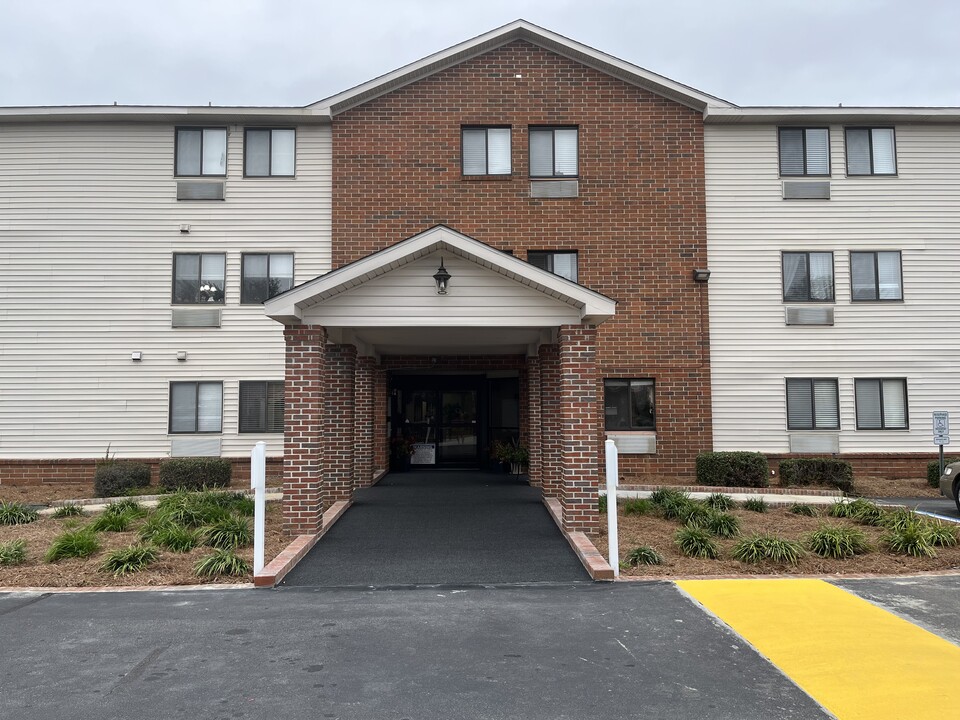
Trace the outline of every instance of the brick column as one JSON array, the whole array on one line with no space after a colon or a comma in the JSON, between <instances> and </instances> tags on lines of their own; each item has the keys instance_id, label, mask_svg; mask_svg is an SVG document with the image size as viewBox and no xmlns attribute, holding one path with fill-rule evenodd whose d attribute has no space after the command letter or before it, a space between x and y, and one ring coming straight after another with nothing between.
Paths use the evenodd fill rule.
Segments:
<instances>
[{"instance_id":1,"label":"brick column","mask_svg":"<svg viewBox=\"0 0 960 720\"><path fill-rule=\"evenodd\" d=\"M527 374L526 401L528 424L528 444L529 452L528 475L531 485L538 486L542 485L541 410L541 395L540 364L539 357L527 357Z\"/></svg>"},{"instance_id":2,"label":"brick column","mask_svg":"<svg viewBox=\"0 0 960 720\"><path fill-rule=\"evenodd\" d=\"M592 326L564 325L559 330L560 385L562 426L562 481L560 497L564 530L570 531L590 531L598 526L597 497L599 482L599 450L598 446L599 416L597 397L596 328Z\"/></svg>"},{"instance_id":3,"label":"brick column","mask_svg":"<svg viewBox=\"0 0 960 720\"><path fill-rule=\"evenodd\" d=\"M355 346L344 344L330 344L325 348L326 378L324 415L325 419L324 451L324 500L327 505L340 500L351 499L355 478L354 456L355 450L355 378L357 351Z\"/></svg>"},{"instance_id":4,"label":"brick column","mask_svg":"<svg viewBox=\"0 0 960 720\"><path fill-rule=\"evenodd\" d=\"M284 532L289 535L313 534L321 530L323 508L320 488L321 452L320 436L322 424L325 329L318 326L285 327L285 377L284 400L285 409L284 436L283 517Z\"/></svg>"},{"instance_id":5,"label":"brick column","mask_svg":"<svg viewBox=\"0 0 960 720\"><path fill-rule=\"evenodd\" d=\"M389 466L389 434L387 426L389 414L388 377L386 369L377 364L374 368L373 379L373 444L374 472L386 471Z\"/></svg>"},{"instance_id":6,"label":"brick column","mask_svg":"<svg viewBox=\"0 0 960 720\"><path fill-rule=\"evenodd\" d=\"M371 483L374 466L374 375L375 359L368 356L357 357L355 379L355 440L354 463L355 471L354 488L365 487Z\"/></svg>"},{"instance_id":7,"label":"brick column","mask_svg":"<svg viewBox=\"0 0 960 720\"><path fill-rule=\"evenodd\" d=\"M561 472L561 435L560 376L559 350L557 345L541 345L539 352L540 384L541 397L540 401L541 415L540 425L541 439L541 468L540 472L543 494L548 497L555 497L560 494Z\"/></svg>"}]
</instances>

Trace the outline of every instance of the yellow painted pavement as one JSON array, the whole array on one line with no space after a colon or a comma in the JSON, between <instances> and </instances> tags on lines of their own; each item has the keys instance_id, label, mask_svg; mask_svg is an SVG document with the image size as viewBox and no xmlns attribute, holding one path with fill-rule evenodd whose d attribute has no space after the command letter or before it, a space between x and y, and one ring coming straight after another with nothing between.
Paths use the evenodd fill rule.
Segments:
<instances>
[{"instance_id":1,"label":"yellow painted pavement","mask_svg":"<svg viewBox=\"0 0 960 720\"><path fill-rule=\"evenodd\" d=\"M951 643L825 581L813 579L682 580L677 585L733 629L839 720L912 720L960 718L960 648Z\"/></svg>"}]
</instances>

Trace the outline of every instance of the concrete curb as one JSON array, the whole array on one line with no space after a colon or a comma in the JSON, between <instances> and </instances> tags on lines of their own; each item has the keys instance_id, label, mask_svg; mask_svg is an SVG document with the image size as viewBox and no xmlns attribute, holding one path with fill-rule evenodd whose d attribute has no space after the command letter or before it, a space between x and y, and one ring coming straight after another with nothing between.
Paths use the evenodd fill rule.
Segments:
<instances>
[{"instance_id":1,"label":"concrete curb","mask_svg":"<svg viewBox=\"0 0 960 720\"><path fill-rule=\"evenodd\" d=\"M543 501L549 513L593 580L598 581L613 581L615 577L613 569L585 534L579 531L569 532L563 529L561 517L562 513L560 502L556 499L544 497Z\"/></svg>"},{"instance_id":2,"label":"concrete curb","mask_svg":"<svg viewBox=\"0 0 960 720\"><path fill-rule=\"evenodd\" d=\"M682 490L691 498L697 500L706 499L710 494L721 493L738 502L758 498L762 499L770 506L786 506L795 504L828 505L837 502L850 502L854 499L839 494L799 494L773 493L765 491L745 492L743 488L732 489L722 488L711 490ZM618 499L649 498L655 490L618 489L617 494ZM600 495L606 495L605 491L601 491Z\"/></svg>"},{"instance_id":3,"label":"concrete curb","mask_svg":"<svg viewBox=\"0 0 960 720\"><path fill-rule=\"evenodd\" d=\"M108 498L95 498L61 501L52 501L49 507L37 511L41 516L52 515L60 508L73 505L92 511L103 511L107 505L123 500L132 499L146 507L155 507L161 500L170 495L152 495L150 496L136 496ZM277 501L282 499L282 492L270 492L265 495L267 501ZM253 493L248 491L247 496L253 497Z\"/></svg>"},{"instance_id":4,"label":"concrete curb","mask_svg":"<svg viewBox=\"0 0 960 720\"><path fill-rule=\"evenodd\" d=\"M254 577L254 587L261 588L273 588L280 582L315 545L318 541L346 511L353 504L352 500L335 502L323 515L322 528L318 533L312 535L308 534L298 536Z\"/></svg>"}]
</instances>

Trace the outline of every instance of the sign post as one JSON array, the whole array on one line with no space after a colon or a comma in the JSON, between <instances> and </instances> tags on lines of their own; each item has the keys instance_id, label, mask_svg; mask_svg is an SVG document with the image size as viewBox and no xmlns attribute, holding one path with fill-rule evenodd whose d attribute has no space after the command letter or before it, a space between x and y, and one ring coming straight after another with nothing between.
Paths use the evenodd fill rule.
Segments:
<instances>
[{"instance_id":1,"label":"sign post","mask_svg":"<svg viewBox=\"0 0 960 720\"><path fill-rule=\"evenodd\" d=\"M265 463L266 443L262 442L257 442L251 453L251 488L255 493L254 536L254 574L260 573L264 566L265 512Z\"/></svg>"},{"instance_id":2,"label":"sign post","mask_svg":"<svg viewBox=\"0 0 960 720\"><path fill-rule=\"evenodd\" d=\"M944 445L950 444L949 431L949 413L946 411L933 411L933 422L934 444L939 446L939 462L940 476L944 471Z\"/></svg>"},{"instance_id":3,"label":"sign post","mask_svg":"<svg viewBox=\"0 0 960 720\"><path fill-rule=\"evenodd\" d=\"M619 557L618 534L617 501L617 488L619 472L618 467L618 452L615 442L608 438L605 442L606 478L606 489L608 533L609 561L615 577L619 577Z\"/></svg>"}]
</instances>

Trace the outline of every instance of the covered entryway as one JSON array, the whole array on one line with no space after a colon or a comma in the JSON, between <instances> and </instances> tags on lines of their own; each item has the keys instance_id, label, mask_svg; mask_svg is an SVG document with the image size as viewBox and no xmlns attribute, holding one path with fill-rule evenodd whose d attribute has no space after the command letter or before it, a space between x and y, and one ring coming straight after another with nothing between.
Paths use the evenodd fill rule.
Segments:
<instances>
[{"instance_id":1,"label":"covered entryway","mask_svg":"<svg viewBox=\"0 0 960 720\"><path fill-rule=\"evenodd\" d=\"M375 486L356 491L353 506L322 538L281 584L296 586L369 586L380 587L432 584L461 585L591 581L589 577L542 504L539 490L513 475L472 470L439 470L389 474Z\"/></svg>"},{"instance_id":2,"label":"covered entryway","mask_svg":"<svg viewBox=\"0 0 960 720\"><path fill-rule=\"evenodd\" d=\"M422 451L413 467L484 467L496 439L521 443L529 450L529 483L559 502L564 531L588 530L596 526L602 416L596 360L596 326L614 315L615 301L440 225L270 299L264 304L268 316L284 324L286 348L284 478L284 523L289 534L314 534L319 530L324 509L336 501L349 500L389 470L391 449ZM516 407L512 416L493 407L493 391L512 399Z\"/></svg>"}]
</instances>

